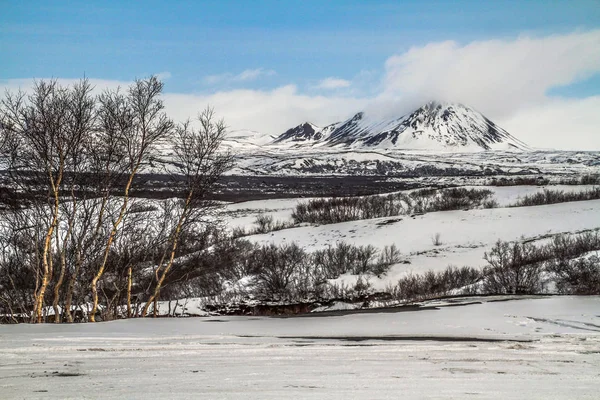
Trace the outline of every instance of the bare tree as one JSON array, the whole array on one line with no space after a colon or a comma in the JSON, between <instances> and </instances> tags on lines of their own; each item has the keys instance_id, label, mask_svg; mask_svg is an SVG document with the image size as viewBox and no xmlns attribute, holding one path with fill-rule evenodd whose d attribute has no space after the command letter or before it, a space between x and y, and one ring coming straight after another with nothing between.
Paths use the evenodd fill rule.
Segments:
<instances>
[{"instance_id":1,"label":"bare tree","mask_svg":"<svg viewBox=\"0 0 600 400\"><path fill-rule=\"evenodd\" d=\"M107 227L115 211L115 193L119 185L127 176L128 163L125 137L130 125L130 120L127 116L124 97L118 89L116 92L106 91L95 100L102 105L98 109L97 128L95 134L87 138L84 148L83 156L79 163L81 172L75 176L81 178L78 183L79 191L79 203L78 230L74 242L72 266L66 297L66 303L65 307L68 321L72 322L73 318L71 314L72 302L75 288L80 279L81 269L85 266L89 267L96 262L98 264L97 256L104 248Z\"/></svg>"},{"instance_id":2,"label":"bare tree","mask_svg":"<svg viewBox=\"0 0 600 400\"><path fill-rule=\"evenodd\" d=\"M117 217L112 224L112 228L107 238L102 260L91 283L92 299L93 303L89 321L94 322L98 306L98 282L103 276L113 243L126 213L129 201L131 187L134 179L154 152L156 144L171 133L173 124L163 111L164 106L159 97L164 86L155 76L145 80L137 80L129 89L127 96L119 92L108 92L100 98L101 108L101 117L105 127L116 132L123 142L126 156L128 177L122 195L123 200Z\"/></svg>"},{"instance_id":3,"label":"bare tree","mask_svg":"<svg viewBox=\"0 0 600 400\"><path fill-rule=\"evenodd\" d=\"M61 314L58 306L60 298L60 292L64 281L67 268L66 252L71 241L78 213L79 204L77 190L85 171L86 164L84 161L86 145L96 129L96 117L95 100L91 93L92 87L86 79L73 86L70 92L67 107L68 122L66 126L66 134L70 139L70 150L65 159L65 170L66 174L64 180L67 181L70 200L69 204L64 213L66 217L66 231L62 236L62 244L59 243L59 230L55 230L57 239L58 257L60 264L57 281L54 286L54 294L53 307L55 314L55 323L60 322Z\"/></svg>"},{"instance_id":4,"label":"bare tree","mask_svg":"<svg viewBox=\"0 0 600 400\"><path fill-rule=\"evenodd\" d=\"M154 291L146 303L142 311L142 317L146 316L151 303L154 303L154 315L156 316L157 309L156 304L162 286L173 265L177 251L180 238L186 228L200 221L205 214L215 204L206 200L206 195L211 191L224 172L231 168L233 160L232 154L219 151L226 132L226 126L223 120L215 120L214 109L207 108L198 115L199 129L194 129L189 121L177 127L174 140L175 164L179 172L184 178L186 194L180 210L177 222L169 236L169 246L165 251L155 272L156 284Z\"/></svg>"},{"instance_id":5,"label":"bare tree","mask_svg":"<svg viewBox=\"0 0 600 400\"><path fill-rule=\"evenodd\" d=\"M109 90L96 97L92 96L92 87L86 79L70 87L63 87L55 81L38 81L29 95L8 93L0 103L0 145L2 168L6 168L10 181L5 190L22 200L2 204L6 209L0 219L0 308L12 316L27 314L32 322L41 322L53 311L53 322L74 321L74 308L92 299L91 312L81 310L93 322L100 310L104 319L123 316L123 304L127 304L127 317L138 313L133 310L132 297L139 304L149 296L142 314L146 315L149 305L160 297L161 289L173 282L180 284L191 272L173 269L177 256L202 247L197 238L205 234L212 220L209 215L215 204L206 198L220 177L232 164L232 156L221 151L220 146L225 134L225 123L216 120L211 108L200 113L198 129L188 122L176 127L166 115L160 96L163 86L155 77L134 82L127 91ZM176 188L183 188L181 199L164 201L152 210L139 210L143 202L130 200L136 177L151 161L160 142L171 137L174 141Z\"/></svg>"},{"instance_id":6,"label":"bare tree","mask_svg":"<svg viewBox=\"0 0 600 400\"><path fill-rule=\"evenodd\" d=\"M55 80L36 82L29 97L21 92L15 94L7 93L2 103L2 123L11 156L9 159L10 169L18 175L20 184L27 186L27 190L40 200L40 193L46 192L45 200L36 202L38 206L49 208L48 218L40 222L44 225L45 237L43 241L39 284L36 288L34 311L32 318L35 322L41 322L45 295L54 271L53 249L57 244L62 188L69 161L80 149L81 139L89 130L94 104L90 96L91 87L88 81L82 80L71 88L61 86ZM64 277L62 267L59 276Z\"/></svg>"}]
</instances>

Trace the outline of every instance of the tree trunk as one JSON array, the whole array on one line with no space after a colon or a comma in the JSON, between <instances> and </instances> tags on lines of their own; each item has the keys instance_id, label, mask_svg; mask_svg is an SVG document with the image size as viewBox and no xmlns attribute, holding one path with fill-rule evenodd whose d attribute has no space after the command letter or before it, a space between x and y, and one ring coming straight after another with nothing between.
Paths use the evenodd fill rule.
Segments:
<instances>
[{"instance_id":1,"label":"tree trunk","mask_svg":"<svg viewBox=\"0 0 600 400\"><path fill-rule=\"evenodd\" d=\"M127 318L131 318L132 314L131 303L131 299L132 279L132 266L129 266L128 271L127 295Z\"/></svg>"},{"instance_id":2,"label":"tree trunk","mask_svg":"<svg viewBox=\"0 0 600 400\"><path fill-rule=\"evenodd\" d=\"M59 204L59 194L58 190L62 176L62 167L59 171L59 175L55 184L53 177L50 175L50 180L53 191L54 201L54 205L51 223L46 233L42 256L42 262L43 272L41 284L35 300L35 319L37 323L41 323L43 319L42 312L45 293L51 277L52 271L51 252L52 236L58 224Z\"/></svg>"},{"instance_id":3,"label":"tree trunk","mask_svg":"<svg viewBox=\"0 0 600 400\"><path fill-rule=\"evenodd\" d=\"M71 312L72 300L74 288L83 262L83 258L82 256L84 235L82 235L77 247L75 270L70 279L66 296L66 305L65 305L67 316L67 321L71 323L73 322L73 318ZM97 237L103 222L106 209L106 205L108 201L108 195L104 195L101 203L97 222L93 233L91 237L90 243L93 243Z\"/></svg>"},{"instance_id":4,"label":"tree trunk","mask_svg":"<svg viewBox=\"0 0 600 400\"><path fill-rule=\"evenodd\" d=\"M174 233L173 232L172 246L169 260L163 271L159 280L158 281L153 294L146 304L142 312L142 317L146 317L150 303L153 302L156 304L160 291L162 285L165 279L167 274L172 267L178 244L178 240L184 223L186 221L188 209L192 199L194 191L190 190L186 199L181 216L180 217ZM154 317L156 317L156 305L155 306L154 313Z\"/></svg>"},{"instance_id":5,"label":"tree trunk","mask_svg":"<svg viewBox=\"0 0 600 400\"><path fill-rule=\"evenodd\" d=\"M129 193L134 177L141 162L141 156L133 169L130 175L124 191L124 198L118 218L114 223L108 239L106 245L103 258L103 261L97 273L92 280L91 287L93 299L93 304L91 313L89 318L91 322L95 322L95 317L98 307L98 296L97 285L104 272L111 248L120 225L125 215L129 199Z\"/></svg>"}]
</instances>

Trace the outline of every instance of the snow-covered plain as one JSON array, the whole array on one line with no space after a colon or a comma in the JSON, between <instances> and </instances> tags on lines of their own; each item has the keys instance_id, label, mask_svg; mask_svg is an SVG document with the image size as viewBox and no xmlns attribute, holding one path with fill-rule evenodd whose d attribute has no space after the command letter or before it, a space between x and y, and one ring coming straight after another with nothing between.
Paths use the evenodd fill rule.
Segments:
<instances>
[{"instance_id":1,"label":"snow-covered plain","mask_svg":"<svg viewBox=\"0 0 600 400\"><path fill-rule=\"evenodd\" d=\"M311 198L286 198L284 199L275 199L250 201L227 204L224 208L222 215L229 225L233 227L242 227L249 228L253 227L257 216L261 214L271 215L275 221L290 222L292 218L292 213L299 202L305 202L311 200ZM596 185L557 185L543 186L522 185L518 186L463 186L466 188L487 189L493 191L493 199L497 201L499 207L506 207L515 203L522 198L548 189L567 192L578 192L593 189Z\"/></svg>"},{"instance_id":2,"label":"snow-covered plain","mask_svg":"<svg viewBox=\"0 0 600 400\"><path fill-rule=\"evenodd\" d=\"M173 398L184 399L398 399L597 399L600 388L600 297L554 297L507 301L488 301L460 306L432 308L418 311L368 313L322 317L316 316L287 318L225 317L117 321L98 324L0 326L0 398L123 399Z\"/></svg>"},{"instance_id":3,"label":"snow-covered plain","mask_svg":"<svg viewBox=\"0 0 600 400\"><path fill-rule=\"evenodd\" d=\"M522 176L531 178L542 175L554 182L586 174L599 174L600 152L535 151L518 153L505 151L483 152L448 152L419 150L373 149L324 148L320 147L292 148L274 145L260 148L250 145L246 148L237 145L231 147L236 155L236 167L227 173L231 175L319 176L376 175L402 176L404 180L414 177L467 184L480 178L486 180L496 175L500 178Z\"/></svg>"},{"instance_id":4,"label":"snow-covered plain","mask_svg":"<svg viewBox=\"0 0 600 400\"><path fill-rule=\"evenodd\" d=\"M403 254L403 262L392 266L388 273L380 278L372 277L368 280L374 290L384 290L408 273L421 273L430 270L442 270L451 265L459 267L468 266L478 268L485 265L484 256L498 240L506 241L543 239L561 233L576 233L600 228L600 200L575 202L531 207L506 207L524 196L543 191L545 187L532 186L484 187L494 192L494 199L498 201L500 208L462 211L435 212L423 215L390 217L356 221L334 224L297 227L258 235L245 237L259 244L295 242L307 251L319 250L342 241L357 245L371 245L379 249L387 245L395 245ZM307 199L282 199L278 200L257 201L233 204L226 207L226 218L231 227L243 227L249 232L252 228L257 215L261 214L272 215L275 221L291 222L291 215L297 203ZM548 187L554 190L574 191L587 190L592 186L559 186ZM340 281L351 286L356 282L357 276L344 276ZM435 245L433 239L436 234L440 235L441 245Z\"/></svg>"}]
</instances>

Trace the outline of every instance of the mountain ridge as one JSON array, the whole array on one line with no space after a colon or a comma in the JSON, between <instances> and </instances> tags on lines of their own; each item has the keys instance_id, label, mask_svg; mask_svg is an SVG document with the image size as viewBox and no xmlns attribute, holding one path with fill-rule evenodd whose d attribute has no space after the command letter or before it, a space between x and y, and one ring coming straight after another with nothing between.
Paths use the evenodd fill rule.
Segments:
<instances>
[{"instance_id":1,"label":"mountain ridge","mask_svg":"<svg viewBox=\"0 0 600 400\"><path fill-rule=\"evenodd\" d=\"M457 103L446 103L431 101L411 112L400 117L384 118L374 118L362 110L344 121L328 125L322 128L307 122L290 129L277 137L271 144L286 144L337 147L376 149L429 150L518 150L525 151L531 149L528 145L514 137L481 113L470 107Z\"/></svg>"}]
</instances>

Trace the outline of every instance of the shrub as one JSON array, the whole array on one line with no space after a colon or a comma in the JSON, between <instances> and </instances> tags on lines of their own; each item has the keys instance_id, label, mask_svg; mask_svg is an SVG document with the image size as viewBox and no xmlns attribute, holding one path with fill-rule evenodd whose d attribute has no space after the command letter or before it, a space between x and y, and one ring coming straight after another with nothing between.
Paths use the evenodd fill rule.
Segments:
<instances>
[{"instance_id":1,"label":"shrub","mask_svg":"<svg viewBox=\"0 0 600 400\"><path fill-rule=\"evenodd\" d=\"M334 247L330 245L327 249L316 251L312 254L312 261L316 268L320 270L325 277L329 279L334 279L346 273L357 275L370 273L379 276L386 272L389 266L393 264L399 257L399 253L395 246L385 248L379 259L376 258L377 250L372 246L354 246L344 242L340 242Z\"/></svg>"},{"instance_id":2,"label":"shrub","mask_svg":"<svg viewBox=\"0 0 600 400\"><path fill-rule=\"evenodd\" d=\"M226 298L246 298L250 296L279 301L288 301L314 299L321 299L332 294L328 279L334 279L345 273L350 273L366 279L369 275L383 275L390 266L400 260L400 253L395 246L387 246L380 252L372 246L355 246L342 242L323 250L307 253L295 243L279 245L271 244L260 246L246 240L228 237L220 240L209 247L179 261L176 269L177 276L169 275L170 284L165 287L164 293L166 297L176 298L183 293L189 297L211 297L216 300ZM252 285L239 288L234 284L242 280L251 281ZM231 290L242 290L238 296L232 295Z\"/></svg>"},{"instance_id":3,"label":"shrub","mask_svg":"<svg viewBox=\"0 0 600 400\"><path fill-rule=\"evenodd\" d=\"M546 249L536 247L530 244L526 244L517 242L513 243L498 241L489 253L485 253L484 259L488 262L489 266L484 271L484 289L487 293L500 294L532 294L541 291L541 281L540 277L543 270L543 262L548 259Z\"/></svg>"},{"instance_id":4,"label":"shrub","mask_svg":"<svg viewBox=\"0 0 600 400\"><path fill-rule=\"evenodd\" d=\"M476 208L482 206L484 201L488 200L494 193L487 189L448 188L433 193L429 190L422 190L411 193L411 197L416 200L421 212L426 212L445 211L467 209Z\"/></svg>"},{"instance_id":5,"label":"shrub","mask_svg":"<svg viewBox=\"0 0 600 400\"><path fill-rule=\"evenodd\" d=\"M600 258L597 256L591 256L591 257L572 260L564 260L560 261L556 260L549 264L548 271L554 274L556 278L558 291L563 294L584 295L600 295Z\"/></svg>"},{"instance_id":6,"label":"shrub","mask_svg":"<svg viewBox=\"0 0 600 400\"><path fill-rule=\"evenodd\" d=\"M231 232L231 236L234 240L235 239L246 236L247 234L247 233L244 227L234 227Z\"/></svg>"},{"instance_id":7,"label":"shrub","mask_svg":"<svg viewBox=\"0 0 600 400\"><path fill-rule=\"evenodd\" d=\"M600 184L600 174L587 174L579 177L573 177L559 180L560 185L596 185Z\"/></svg>"},{"instance_id":8,"label":"shrub","mask_svg":"<svg viewBox=\"0 0 600 400\"><path fill-rule=\"evenodd\" d=\"M474 268L468 267L457 268L450 266L444 270L439 272L429 271L423 274L411 274L401 278L395 286L388 289L394 299L405 302L420 301L433 298L447 296L460 289L462 294L470 294L474 290L469 287L481 279L482 275L481 271Z\"/></svg>"},{"instance_id":9,"label":"shrub","mask_svg":"<svg viewBox=\"0 0 600 400\"><path fill-rule=\"evenodd\" d=\"M537 186L546 185L550 184L550 181L542 176L536 177L508 177L494 178L488 183L492 186Z\"/></svg>"},{"instance_id":10,"label":"shrub","mask_svg":"<svg viewBox=\"0 0 600 400\"><path fill-rule=\"evenodd\" d=\"M406 197L401 194L392 194L377 196L333 198L325 199L314 199L307 202L302 202L298 204L292 216L295 223L317 223L321 224L336 223L364 219L392 216L399 215L405 213L405 206L403 201Z\"/></svg>"},{"instance_id":11,"label":"shrub","mask_svg":"<svg viewBox=\"0 0 600 400\"><path fill-rule=\"evenodd\" d=\"M490 265L484 269L484 292L492 294L504 293L509 294L531 294L540 292L543 288L542 276L543 272L549 272L556 278L558 290L564 293L583 294L596 294L595 278L597 269L596 259L577 259L592 251L600 250L600 236L598 230L574 235L567 235L563 234L555 236L549 244L538 246L528 243L510 243L499 241L485 258Z\"/></svg>"},{"instance_id":12,"label":"shrub","mask_svg":"<svg viewBox=\"0 0 600 400\"><path fill-rule=\"evenodd\" d=\"M482 204L483 208L487 209L498 208L499 206L499 202L493 199L489 199L491 200L485 200Z\"/></svg>"},{"instance_id":13,"label":"shrub","mask_svg":"<svg viewBox=\"0 0 600 400\"><path fill-rule=\"evenodd\" d=\"M361 197L354 197L319 199L315 199L297 204L296 208L292 216L295 223L313 223L324 224L337 223L356 220L386 217L419 213L476 208L483 207L486 202L488 206L494 204L489 202L493 192L486 189L468 189L464 188L436 189L427 188L415 191L409 194L399 193Z\"/></svg>"},{"instance_id":14,"label":"shrub","mask_svg":"<svg viewBox=\"0 0 600 400\"><path fill-rule=\"evenodd\" d=\"M588 174L590 175L585 175L580 178L580 182L578 182L582 185L596 185L600 184L600 175L596 174Z\"/></svg>"},{"instance_id":15,"label":"shrub","mask_svg":"<svg viewBox=\"0 0 600 400\"><path fill-rule=\"evenodd\" d=\"M289 298L293 293L293 286L294 280L302 269L303 265L306 261L306 253L297 244L293 244L278 246L272 244L264 246L255 251L252 258L253 266L250 268L255 272L254 279L258 294L263 297L271 298L279 300Z\"/></svg>"},{"instance_id":16,"label":"shrub","mask_svg":"<svg viewBox=\"0 0 600 400\"><path fill-rule=\"evenodd\" d=\"M541 192L539 192L529 195L527 195L520 199L510 207L533 206L544 205L575 201L582 201L600 199L600 186L590 189L577 192L567 192L560 190L545 189Z\"/></svg>"},{"instance_id":17,"label":"shrub","mask_svg":"<svg viewBox=\"0 0 600 400\"><path fill-rule=\"evenodd\" d=\"M273 219L272 215L262 214L258 214L255 220L256 227L254 232L259 234L266 233L272 230L273 224Z\"/></svg>"},{"instance_id":18,"label":"shrub","mask_svg":"<svg viewBox=\"0 0 600 400\"><path fill-rule=\"evenodd\" d=\"M548 251L552 256L553 258L563 262L586 253L600 249L600 234L598 230L591 232L586 232L576 235L571 236L567 235L558 235L554 237L552 241L548 246Z\"/></svg>"},{"instance_id":19,"label":"shrub","mask_svg":"<svg viewBox=\"0 0 600 400\"><path fill-rule=\"evenodd\" d=\"M139 203L134 203L129 209L129 213L133 214L138 213L144 213L158 211L158 207L150 203L138 202Z\"/></svg>"},{"instance_id":20,"label":"shrub","mask_svg":"<svg viewBox=\"0 0 600 400\"><path fill-rule=\"evenodd\" d=\"M401 262L401 254L399 250L394 244L390 246L385 246L381 252L378 263L382 265L392 265Z\"/></svg>"},{"instance_id":21,"label":"shrub","mask_svg":"<svg viewBox=\"0 0 600 400\"><path fill-rule=\"evenodd\" d=\"M275 221L272 215L264 214L260 213L256 218L255 221L256 228L251 232L254 234L262 234L274 231L285 229L293 226L293 223L287 223L283 221Z\"/></svg>"}]
</instances>

